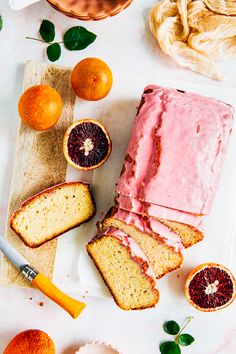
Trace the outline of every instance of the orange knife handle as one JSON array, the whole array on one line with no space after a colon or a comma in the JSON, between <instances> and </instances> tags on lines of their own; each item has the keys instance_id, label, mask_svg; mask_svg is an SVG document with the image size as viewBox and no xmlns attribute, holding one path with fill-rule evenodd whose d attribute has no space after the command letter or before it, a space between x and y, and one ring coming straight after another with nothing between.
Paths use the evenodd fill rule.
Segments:
<instances>
[{"instance_id":1,"label":"orange knife handle","mask_svg":"<svg viewBox=\"0 0 236 354\"><path fill-rule=\"evenodd\" d=\"M49 298L60 306L65 310L75 319L77 318L85 307L85 303L80 302L70 297L57 288L48 278L41 273L39 273L32 281L33 285L37 288Z\"/></svg>"}]
</instances>

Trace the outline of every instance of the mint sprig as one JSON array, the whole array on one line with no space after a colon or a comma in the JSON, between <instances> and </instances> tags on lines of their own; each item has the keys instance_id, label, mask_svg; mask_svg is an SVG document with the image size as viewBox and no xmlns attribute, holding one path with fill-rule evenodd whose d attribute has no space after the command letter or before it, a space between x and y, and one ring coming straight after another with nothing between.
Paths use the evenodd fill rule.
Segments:
<instances>
[{"instance_id":1,"label":"mint sprig","mask_svg":"<svg viewBox=\"0 0 236 354\"><path fill-rule=\"evenodd\" d=\"M42 39L37 38L27 37L25 38L28 39L34 40L48 44L47 50L46 51L48 59L53 62L59 59L61 55L61 48L60 44L63 43L66 48L71 51L78 50L82 50L89 46L90 44L94 42L97 36L93 33L89 31L85 28L81 26L76 26L69 29L65 32L63 37L63 41L59 42L54 42L55 36L55 25L50 21L44 19L41 24L39 29L39 33Z\"/></svg>"},{"instance_id":2,"label":"mint sprig","mask_svg":"<svg viewBox=\"0 0 236 354\"><path fill-rule=\"evenodd\" d=\"M194 339L191 335L186 333L182 334L183 331L188 324L193 318L191 316L186 319L185 323L181 329L178 323L172 320L164 323L163 328L165 332L171 335L175 335L175 339L171 341L166 341L161 343L159 347L161 354L181 354L181 350L180 346L187 346L191 345L194 341Z\"/></svg>"},{"instance_id":3,"label":"mint sprig","mask_svg":"<svg viewBox=\"0 0 236 354\"><path fill-rule=\"evenodd\" d=\"M3 24L2 16L0 14L0 32L2 30Z\"/></svg>"}]
</instances>

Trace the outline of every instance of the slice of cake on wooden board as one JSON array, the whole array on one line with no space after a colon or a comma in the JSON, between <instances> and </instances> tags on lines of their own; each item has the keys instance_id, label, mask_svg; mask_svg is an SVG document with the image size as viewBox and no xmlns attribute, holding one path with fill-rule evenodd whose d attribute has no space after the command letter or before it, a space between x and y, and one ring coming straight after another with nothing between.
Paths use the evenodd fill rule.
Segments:
<instances>
[{"instance_id":1,"label":"slice of cake on wooden board","mask_svg":"<svg viewBox=\"0 0 236 354\"><path fill-rule=\"evenodd\" d=\"M13 169L7 224L5 234L5 238L34 266L48 277L52 277L57 246L57 240L50 241L37 249L32 249L26 246L16 234L10 229L9 220L14 211L27 199L44 189L65 181L66 176L67 164L62 151L62 141L66 130L73 120L73 115L75 96L70 84L70 70L59 66L41 64L30 61L26 64L25 68L23 90L25 90L31 86L39 84L46 84L51 86L59 92L63 100L63 108L61 116L58 122L52 129L42 132L36 132L27 127L23 122L20 122L16 145L15 158ZM0 267L0 283L8 285L30 286L28 281L23 277L5 257L2 257Z\"/></svg>"},{"instance_id":2,"label":"slice of cake on wooden board","mask_svg":"<svg viewBox=\"0 0 236 354\"><path fill-rule=\"evenodd\" d=\"M10 226L27 246L33 248L38 247L47 242L55 238L69 230L91 219L94 215L96 211L95 204L89 185L82 182L65 182L49 188L30 198L23 203L18 210L15 211L10 220Z\"/></svg>"}]
</instances>

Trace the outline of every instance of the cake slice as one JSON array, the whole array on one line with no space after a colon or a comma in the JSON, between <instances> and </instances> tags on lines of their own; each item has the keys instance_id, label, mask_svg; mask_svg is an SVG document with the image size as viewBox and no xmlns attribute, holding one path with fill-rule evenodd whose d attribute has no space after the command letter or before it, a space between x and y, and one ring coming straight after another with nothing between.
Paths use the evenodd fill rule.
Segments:
<instances>
[{"instance_id":1,"label":"cake slice","mask_svg":"<svg viewBox=\"0 0 236 354\"><path fill-rule=\"evenodd\" d=\"M187 248L195 244L200 241L204 238L203 230L204 230L203 220L204 216L200 215L196 215L169 208L162 206L146 203L133 198L127 196L119 195L116 199L117 204L119 207L121 209L149 217L153 217L155 218L180 236L183 246Z\"/></svg>"},{"instance_id":2,"label":"cake slice","mask_svg":"<svg viewBox=\"0 0 236 354\"><path fill-rule=\"evenodd\" d=\"M102 223L98 225L100 231L104 231L108 227L112 227L124 232L136 242L145 254L152 267L157 279L174 270L182 266L183 260L182 252L183 248L180 237L158 221L153 218L152 223L148 222L147 218L139 216L138 214L130 213L120 209L112 208Z\"/></svg>"},{"instance_id":3,"label":"cake slice","mask_svg":"<svg viewBox=\"0 0 236 354\"><path fill-rule=\"evenodd\" d=\"M187 248L203 240L204 236L204 234L200 230L193 226L183 223L177 222L173 220L169 220L158 218L158 220L178 235L180 236L182 243L185 248Z\"/></svg>"},{"instance_id":4,"label":"cake slice","mask_svg":"<svg viewBox=\"0 0 236 354\"><path fill-rule=\"evenodd\" d=\"M129 237L123 232L109 227L102 232L98 237L96 237L87 244L87 250L103 278L118 306L125 310L139 310L155 306L159 299L159 294L154 273L145 255L141 249L133 239Z\"/></svg>"},{"instance_id":5,"label":"cake slice","mask_svg":"<svg viewBox=\"0 0 236 354\"><path fill-rule=\"evenodd\" d=\"M10 220L10 226L26 245L32 248L38 247L47 242L73 228L78 226L83 223L90 220L94 215L96 210L95 203L88 184L81 182L65 182L42 191L41 192L25 201L20 207L12 216Z\"/></svg>"}]
</instances>

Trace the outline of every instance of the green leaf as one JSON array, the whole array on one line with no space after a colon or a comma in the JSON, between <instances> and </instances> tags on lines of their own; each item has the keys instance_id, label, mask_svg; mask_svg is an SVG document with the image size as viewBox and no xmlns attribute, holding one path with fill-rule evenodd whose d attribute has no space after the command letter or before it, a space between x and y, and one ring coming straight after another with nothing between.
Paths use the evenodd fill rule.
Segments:
<instances>
[{"instance_id":1,"label":"green leaf","mask_svg":"<svg viewBox=\"0 0 236 354\"><path fill-rule=\"evenodd\" d=\"M47 20L43 20L40 27L39 31L41 36L44 41L48 43L53 41L55 37L55 27L53 23Z\"/></svg>"},{"instance_id":2,"label":"green leaf","mask_svg":"<svg viewBox=\"0 0 236 354\"><path fill-rule=\"evenodd\" d=\"M181 346L186 346L191 345L194 341L194 339L191 335L187 334L182 334L178 337L178 341Z\"/></svg>"},{"instance_id":3,"label":"green leaf","mask_svg":"<svg viewBox=\"0 0 236 354\"><path fill-rule=\"evenodd\" d=\"M2 16L0 16L0 32L2 30L3 24Z\"/></svg>"},{"instance_id":4,"label":"green leaf","mask_svg":"<svg viewBox=\"0 0 236 354\"><path fill-rule=\"evenodd\" d=\"M176 335L180 331L180 327L177 322L173 321L168 321L164 323L163 328L165 332L171 335Z\"/></svg>"},{"instance_id":5,"label":"green leaf","mask_svg":"<svg viewBox=\"0 0 236 354\"><path fill-rule=\"evenodd\" d=\"M159 348L161 353L162 354L181 354L181 350L179 346L176 342L172 341L166 341L168 342L163 342L160 346Z\"/></svg>"},{"instance_id":6,"label":"green leaf","mask_svg":"<svg viewBox=\"0 0 236 354\"><path fill-rule=\"evenodd\" d=\"M61 55L61 48L59 44L57 43L56 43L49 45L47 48L47 53L48 59L52 62L53 62L59 59Z\"/></svg>"},{"instance_id":7,"label":"green leaf","mask_svg":"<svg viewBox=\"0 0 236 354\"><path fill-rule=\"evenodd\" d=\"M75 26L66 31L64 35L64 44L67 49L72 51L73 50L80 50L84 49L88 46L93 42L94 42L97 36L94 33L90 32L85 28L81 26Z\"/></svg>"}]
</instances>

